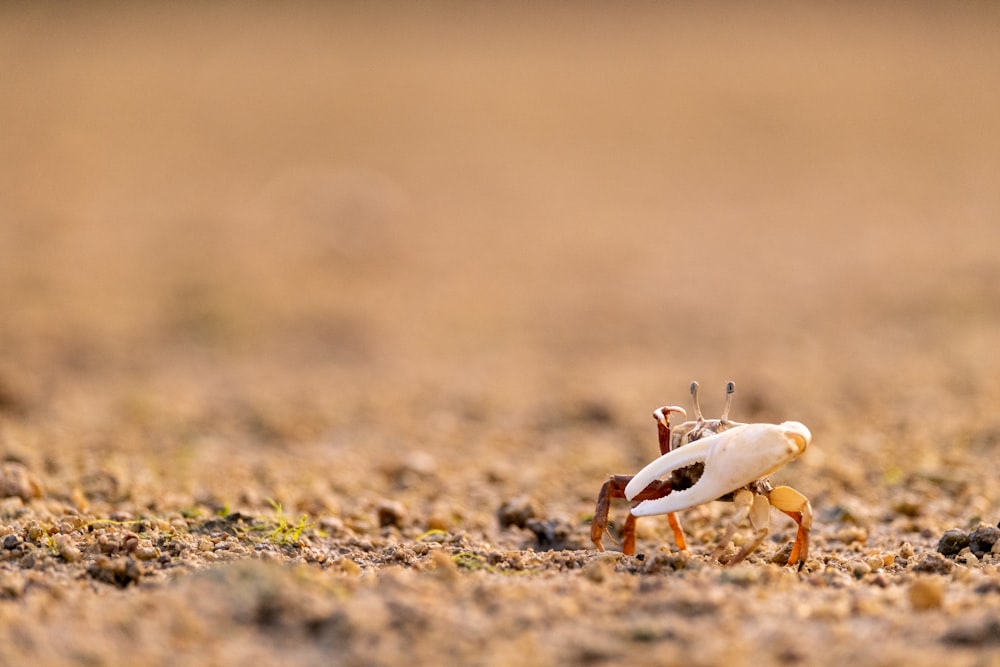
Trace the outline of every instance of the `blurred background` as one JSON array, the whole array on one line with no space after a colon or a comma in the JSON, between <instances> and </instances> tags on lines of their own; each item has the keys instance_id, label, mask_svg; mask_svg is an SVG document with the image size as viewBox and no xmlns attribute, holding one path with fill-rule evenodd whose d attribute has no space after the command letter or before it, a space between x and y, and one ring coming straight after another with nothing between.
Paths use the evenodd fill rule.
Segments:
<instances>
[{"instance_id":1,"label":"blurred background","mask_svg":"<svg viewBox=\"0 0 1000 667\"><path fill-rule=\"evenodd\" d=\"M707 413L719 410L725 380L737 380L736 419L807 421L821 444L799 471L817 490L840 483L863 497L881 482L901 483L962 457L970 472L999 442L1000 332L1000 7L987 3L842 6L801 4L619 7L434 3L405 6L364 4L7 3L0 12L0 420L4 452L59 484L87 486L93 475L109 469L122 498L153 505L164 489L250 501L264 494L333 512L346 494L387 494L408 475L428 477L426 497L453 492L467 507L483 479L505 482L508 492L535 490L571 512L582 512L606 474L636 467L656 452L650 410L664 403L686 403L689 380L703 381ZM570 458L566 484L538 490L537 483ZM485 469L447 482L449 467L463 461ZM364 479L374 461L382 461L385 478ZM996 492L978 489L974 504L987 507Z\"/></svg>"}]
</instances>

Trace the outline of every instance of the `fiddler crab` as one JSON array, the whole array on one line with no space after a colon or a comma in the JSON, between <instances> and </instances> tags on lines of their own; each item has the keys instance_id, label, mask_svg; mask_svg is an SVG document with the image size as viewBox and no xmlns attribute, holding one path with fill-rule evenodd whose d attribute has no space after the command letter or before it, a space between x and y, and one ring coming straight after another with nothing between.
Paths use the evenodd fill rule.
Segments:
<instances>
[{"instance_id":1,"label":"fiddler crab","mask_svg":"<svg viewBox=\"0 0 1000 667\"><path fill-rule=\"evenodd\" d=\"M698 397L698 382L692 382L690 387L696 419L670 428L669 413L687 414L682 407L665 405L652 412L657 423L661 456L634 475L612 475L601 488L591 526L591 539L598 549L604 550L602 539L607 530L610 501L615 498L624 498L635 503L623 526L621 547L625 554L635 554L637 517L666 514L678 549L687 550L683 529L675 513L714 500L732 501L737 510L711 557L717 560L723 555L739 525L747 519L754 532L752 539L725 564L732 565L740 562L759 546L769 532L769 508L773 506L793 519L799 528L786 565L804 564L808 554L808 540L813 516L809 499L788 486L773 486L766 477L802 454L810 442L812 433L801 422L789 421L778 424L757 423L747 424L730 421L728 417L735 385L731 380L727 383L725 406L720 419L704 420Z\"/></svg>"}]
</instances>

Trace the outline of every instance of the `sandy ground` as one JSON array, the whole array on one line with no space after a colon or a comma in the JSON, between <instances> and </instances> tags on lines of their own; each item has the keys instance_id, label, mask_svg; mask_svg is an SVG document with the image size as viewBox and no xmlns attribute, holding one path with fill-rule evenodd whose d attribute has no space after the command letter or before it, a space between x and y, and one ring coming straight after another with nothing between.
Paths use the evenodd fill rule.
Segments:
<instances>
[{"instance_id":1,"label":"sandy ground","mask_svg":"<svg viewBox=\"0 0 1000 667\"><path fill-rule=\"evenodd\" d=\"M5 6L0 15L0 664L327 664L1000 665L1000 488L997 484L1000 388L1000 12L988 4L802 8L798 5L642 8L422 5L401 12L339 5L90 6L26 3ZM653 408L687 402L689 381L700 380L709 417L720 413L726 380L737 382L732 418L742 421L802 420L814 434L806 454L773 476L810 497L816 516L810 557L799 572L780 566L795 526L775 511L770 538L743 564L727 569L709 558L733 505L714 502L683 512L691 552L677 552L663 516L639 521L639 555L595 551L588 532L598 489L610 473L634 473L657 454ZM628 510L620 500L612 507L613 533Z\"/></svg>"}]
</instances>

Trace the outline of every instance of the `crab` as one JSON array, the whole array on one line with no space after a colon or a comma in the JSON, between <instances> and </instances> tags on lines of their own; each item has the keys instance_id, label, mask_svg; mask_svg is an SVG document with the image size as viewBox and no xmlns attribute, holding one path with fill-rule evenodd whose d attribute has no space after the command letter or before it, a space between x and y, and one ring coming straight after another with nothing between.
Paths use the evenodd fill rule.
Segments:
<instances>
[{"instance_id":1,"label":"crab","mask_svg":"<svg viewBox=\"0 0 1000 667\"><path fill-rule=\"evenodd\" d=\"M591 526L591 538L598 549L603 550L603 535L607 530L611 499L624 498L635 503L623 526L621 547L624 554L634 554L636 521L638 517L666 514L678 549L688 550L683 529L675 513L714 500L732 501L737 510L711 557L717 560L724 554L740 524L747 519L754 532L752 538L726 564L733 565L742 561L760 545L769 531L769 509L773 506L794 520L798 528L787 563L790 567L804 563L808 554L808 541L812 520L812 507L804 495L787 486L773 486L767 476L798 456L805 450L812 438L808 428L798 422L788 421L781 424L748 424L731 421L728 417L735 388L734 382L727 382L725 408L718 420L705 420L699 404L697 381L690 386L696 419L671 428L669 418L671 412L687 415L679 406L662 406L652 413L657 423L661 456L634 475L612 475L601 488Z\"/></svg>"}]
</instances>

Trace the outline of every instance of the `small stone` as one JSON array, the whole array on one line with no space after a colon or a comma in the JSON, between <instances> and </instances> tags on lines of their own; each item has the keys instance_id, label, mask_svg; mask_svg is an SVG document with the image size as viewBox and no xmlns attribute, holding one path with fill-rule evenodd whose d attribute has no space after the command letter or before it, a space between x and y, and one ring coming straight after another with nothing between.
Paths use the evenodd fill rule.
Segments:
<instances>
[{"instance_id":1,"label":"small stone","mask_svg":"<svg viewBox=\"0 0 1000 667\"><path fill-rule=\"evenodd\" d=\"M405 507L397 501L383 500L376 506L379 526L383 528L391 526L401 528L406 512Z\"/></svg>"},{"instance_id":2,"label":"small stone","mask_svg":"<svg viewBox=\"0 0 1000 667\"><path fill-rule=\"evenodd\" d=\"M17 462L10 461L3 463L0 467L0 497L18 497L25 501L43 496L43 492L40 482L31 474L26 466Z\"/></svg>"},{"instance_id":3,"label":"small stone","mask_svg":"<svg viewBox=\"0 0 1000 667\"><path fill-rule=\"evenodd\" d=\"M447 553L442 549L434 549L430 555L430 560L435 576L440 580L447 583L452 583L458 580L460 574L455 560Z\"/></svg>"},{"instance_id":4,"label":"small stone","mask_svg":"<svg viewBox=\"0 0 1000 667\"><path fill-rule=\"evenodd\" d=\"M835 539L845 544L858 543L864 544L868 538L868 532L863 528L855 526L841 529L835 534Z\"/></svg>"},{"instance_id":5,"label":"small stone","mask_svg":"<svg viewBox=\"0 0 1000 667\"><path fill-rule=\"evenodd\" d=\"M1000 619L993 617L987 617L980 620L961 622L948 630L942 638L946 643L964 646L977 647L1000 644Z\"/></svg>"},{"instance_id":6,"label":"small stone","mask_svg":"<svg viewBox=\"0 0 1000 667\"><path fill-rule=\"evenodd\" d=\"M27 585L27 578L21 573L0 570L0 599L5 598L18 598L23 594Z\"/></svg>"},{"instance_id":7,"label":"small stone","mask_svg":"<svg viewBox=\"0 0 1000 667\"><path fill-rule=\"evenodd\" d=\"M979 560L973 552L966 547L956 558L956 561L964 564L968 566L974 566L978 564Z\"/></svg>"},{"instance_id":8,"label":"small stone","mask_svg":"<svg viewBox=\"0 0 1000 667\"><path fill-rule=\"evenodd\" d=\"M850 565L853 576L859 579L872 572L872 569L865 561L859 560L853 560Z\"/></svg>"},{"instance_id":9,"label":"small stone","mask_svg":"<svg viewBox=\"0 0 1000 667\"><path fill-rule=\"evenodd\" d=\"M956 529L946 530L940 539L937 547L937 551L944 556L955 556L963 549L969 546L969 538L963 531Z\"/></svg>"},{"instance_id":10,"label":"small stone","mask_svg":"<svg viewBox=\"0 0 1000 667\"><path fill-rule=\"evenodd\" d=\"M529 519L526 523L526 528L535 535L535 547L539 550L553 551L566 550L579 550L585 548L575 537L574 526L564 519L554 518L543 521L536 519Z\"/></svg>"},{"instance_id":11,"label":"small stone","mask_svg":"<svg viewBox=\"0 0 1000 667\"><path fill-rule=\"evenodd\" d=\"M137 547L134 551L135 558L142 560L154 560L160 557L160 550L151 545L145 544Z\"/></svg>"},{"instance_id":12,"label":"small stone","mask_svg":"<svg viewBox=\"0 0 1000 667\"><path fill-rule=\"evenodd\" d=\"M56 549L61 557L67 562L71 563L78 562L82 559L82 553L68 536L60 534L54 537L54 541Z\"/></svg>"},{"instance_id":13,"label":"small stone","mask_svg":"<svg viewBox=\"0 0 1000 667\"><path fill-rule=\"evenodd\" d=\"M922 560L913 567L914 572L947 574L954 568L954 563L937 552L926 553Z\"/></svg>"},{"instance_id":14,"label":"small stone","mask_svg":"<svg viewBox=\"0 0 1000 667\"><path fill-rule=\"evenodd\" d=\"M986 524L981 523L968 536L970 550L977 556L981 558L985 554L991 552L994 547L1000 540L1000 528Z\"/></svg>"},{"instance_id":15,"label":"small stone","mask_svg":"<svg viewBox=\"0 0 1000 667\"><path fill-rule=\"evenodd\" d=\"M944 592L944 585L940 580L923 577L918 579L911 584L908 590L908 596L911 604L914 609L920 611L939 608L943 602Z\"/></svg>"},{"instance_id":16,"label":"small stone","mask_svg":"<svg viewBox=\"0 0 1000 667\"><path fill-rule=\"evenodd\" d=\"M211 539L204 537L199 540L198 546L199 551L206 552L210 552L214 551L214 544Z\"/></svg>"},{"instance_id":17,"label":"small stone","mask_svg":"<svg viewBox=\"0 0 1000 667\"><path fill-rule=\"evenodd\" d=\"M506 528L513 526L520 528L525 528L527 524L528 520L535 518L537 513L533 504L530 499L524 496L520 496L504 502L497 511L497 517L501 528Z\"/></svg>"},{"instance_id":18,"label":"small stone","mask_svg":"<svg viewBox=\"0 0 1000 667\"><path fill-rule=\"evenodd\" d=\"M106 556L100 556L88 567L87 571L90 576L97 580L124 588L130 584L138 582L144 571L137 561L131 558L110 558Z\"/></svg>"},{"instance_id":19,"label":"small stone","mask_svg":"<svg viewBox=\"0 0 1000 667\"><path fill-rule=\"evenodd\" d=\"M3 548L8 550L12 550L17 548L21 544L20 539L16 535L10 534L5 537L3 541Z\"/></svg>"},{"instance_id":20,"label":"small stone","mask_svg":"<svg viewBox=\"0 0 1000 667\"><path fill-rule=\"evenodd\" d=\"M428 517L425 526L428 531L447 531L451 526L451 521L445 516L438 513L434 513Z\"/></svg>"},{"instance_id":21,"label":"small stone","mask_svg":"<svg viewBox=\"0 0 1000 667\"><path fill-rule=\"evenodd\" d=\"M352 558L344 557L338 561L338 566L347 574L353 576L357 576L361 574L361 567Z\"/></svg>"},{"instance_id":22,"label":"small stone","mask_svg":"<svg viewBox=\"0 0 1000 667\"><path fill-rule=\"evenodd\" d=\"M27 538L33 541L38 541L48 536L47 533L38 521L31 521L28 526L27 533Z\"/></svg>"},{"instance_id":23,"label":"small stone","mask_svg":"<svg viewBox=\"0 0 1000 667\"><path fill-rule=\"evenodd\" d=\"M915 554L914 548L910 542L903 542L901 546L899 547L898 554L900 558L907 559L912 558Z\"/></svg>"},{"instance_id":24,"label":"small stone","mask_svg":"<svg viewBox=\"0 0 1000 667\"><path fill-rule=\"evenodd\" d=\"M582 567L582 575L589 580L595 583L601 583L606 579L614 564L604 559L596 559Z\"/></svg>"}]
</instances>

